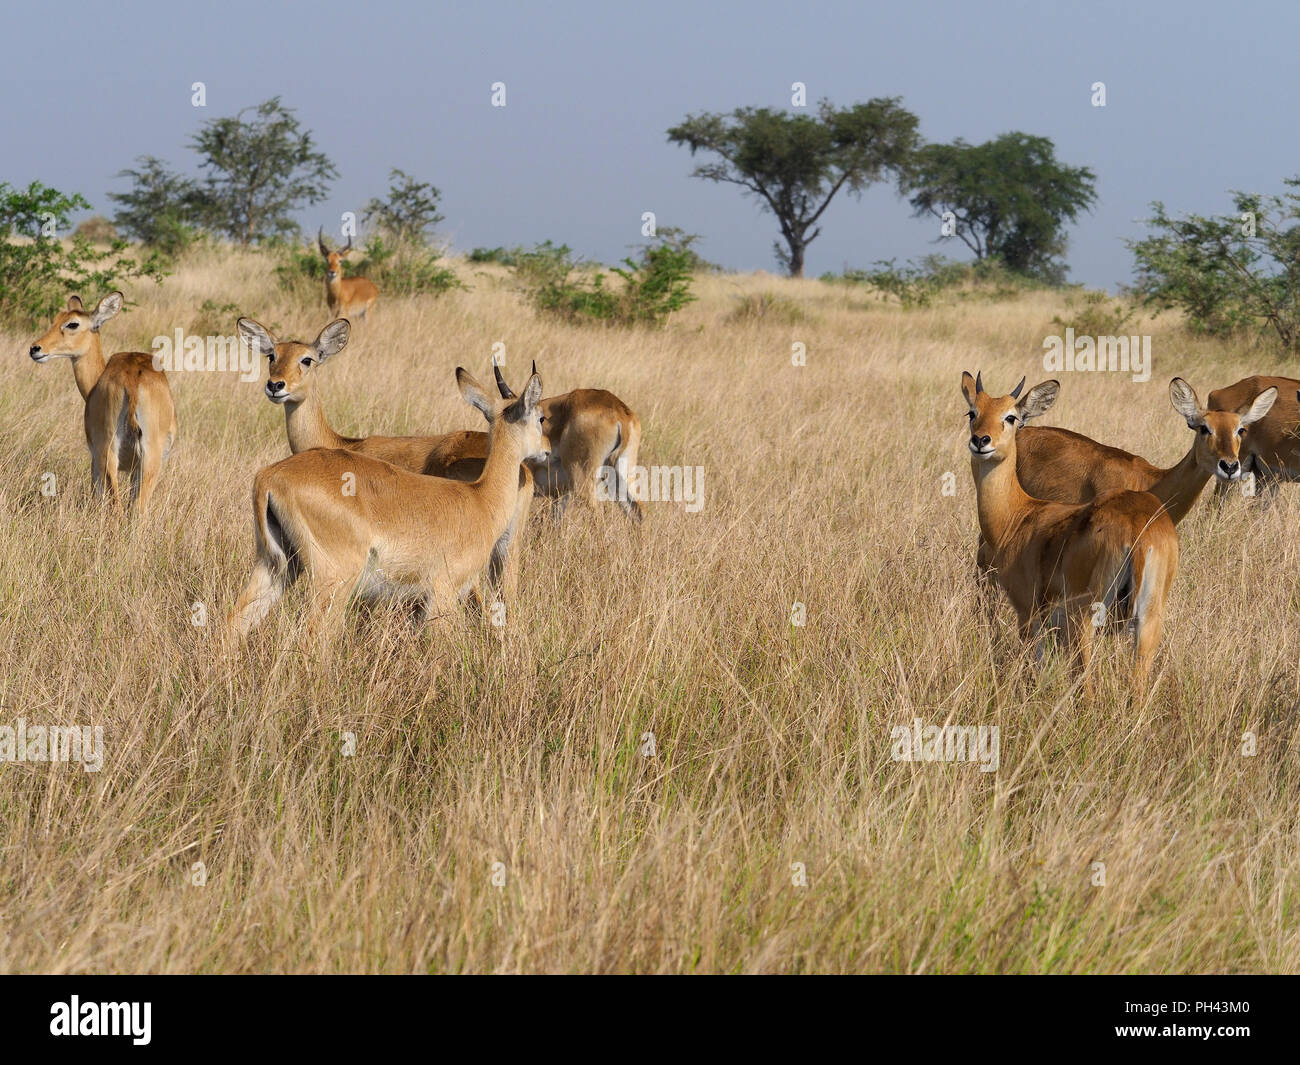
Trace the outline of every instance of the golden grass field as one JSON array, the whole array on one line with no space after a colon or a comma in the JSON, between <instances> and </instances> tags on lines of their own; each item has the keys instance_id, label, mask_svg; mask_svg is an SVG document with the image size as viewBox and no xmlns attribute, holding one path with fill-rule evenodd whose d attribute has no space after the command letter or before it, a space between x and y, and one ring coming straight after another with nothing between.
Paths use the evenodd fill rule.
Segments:
<instances>
[{"instance_id":1,"label":"golden grass field","mask_svg":"<svg viewBox=\"0 0 1300 1065\"><path fill-rule=\"evenodd\" d=\"M758 275L700 277L699 299L658 332L582 328L541 320L506 286L504 271L458 264L472 291L381 304L317 378L334 428L357 436L483 427L452 382L457 363L486 378L494 341L504 341L513 384L536 357L548 395L583 386L610 388L642 417L642 463L705 467L704 509L652 502L639 529L618 514L574 510L558 525L536 512L525 543L519 595L501 640L467 617L447 644L387 616L354 616L326 661L297 648L303 598L292 590L242 650L224 654L218 629L252 568L251 476L287 453L282 412L234 374L172 373L181 435L144 520L93 503L77 393L67 364L29 361L30 334L4 330L0 385L0 699L4 721L104 726L104 766L0 764L0 970L32 972L1244 972L1300 970L1297 522L1300 494L1285 488L1271 508L1233 497L1219 515L1205 502L1180 526L1181 560L1152 691L1136 706L1126 693L1130 644L1098 640L1096 697L1087 699L1058 658L1032 666L1004 603L991 633L972 594L976 524L959 371L981 369L992 392L1043 379L1042 344L1066 301L1053 292L904 311L851 288ZM1061 373L1062 396L1042 424L1066 425L1169 465L1192 441L1168 400L1168 379L1182 374L1204 395L1251 372L1296 373L1274 354L1192 338L1164 316L1133 331L1153 333L1155 370L1146 385L1119 374ZM286 337L309 339L328 321L324 300L304 306L276 290L269 258L227 250L199 252L162 285L129 286L134 308L103 327L106 351L147 349L157 333L234 331L234 317L199 313L204 300L233 304ZM1000 767L891 761L890 728L915 720L1001 728ZM738 296L776 293L803 313L739 320ZM807 344L807 366L790 365L793 342ZM1258 736L1258 754L1241 755L1244 732ZM792 603L806 603L806 625L791 625ZM941 494L943 473L956 472L956 496ZM53 499L38 490L45 472L58 479ZM194 602L206 605L208 625L190 623ZM356 755L342 756L342 733L356 734Z\"/></svg>"}]
</instances>

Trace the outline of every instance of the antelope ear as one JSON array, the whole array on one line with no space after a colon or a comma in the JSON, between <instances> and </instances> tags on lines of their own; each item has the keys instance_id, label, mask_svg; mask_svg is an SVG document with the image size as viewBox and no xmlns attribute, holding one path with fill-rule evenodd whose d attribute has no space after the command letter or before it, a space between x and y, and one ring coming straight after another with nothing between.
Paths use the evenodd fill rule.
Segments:
<instances>
[{"instance_id":1,"label":"antelope ear","mask_svg":"<svg viewBox=\"0 0 1300 1065\"><path fill-rule=\"evenodd\" d=\"M265 328L251 318L241 317L237 323L238 332L252 350L257 351L264 355L270 355L274 353L275 345L275 339Z\"/></svg>"},{"instance_id":2,"label":"antelope ear","mask_svg":"<svg viewBox=\"0 0 1300 1065\"><path fill-rule=\"evenodd\" d=\"M1020 418L1024 420L1042 415L1053 405L1059 393L1059 382L1055 380L1049 380L1033 387L1017 405L1017 412Z\"/></svg>"},{"instance_id":3,"label":"antelope ear","mask_svg":"<svg viewBox=\"0 0 1300 1065\"><path fill-rule=\"evenodd\" d=\"M968 372L963 371L961 381L961 391L968 404L973 407L974 405L974 396L976 392L975 383L975 378Z\"/></svg>"},{"instance_id":4,"label":"antelope ear","mask_svg":"<svg viewBox=\"0 0 1300 1065\"><path fill-rule=\"evenodd\" d=\"M341 350L348 342L350 335L350 322L345 318L340 318L331 322L324 327L315 342L314 346L319 360L323 361Z\"/></svg>"},{"instance_id":5,"label":"antelope ear","mask_svg":"<svg viewBox=\"0 0 1300 1065\"><path fill-rule=\"evenodd\" d=\"M1198 398L1193 388L1185 380L1175 377L1170 383L1170 395L1172 407L1186 420L1189 428L1196 429L1203 423L1203 412L1200 406Z\"/></svg>"},{"instance_id":6,"label":"antelope ear","mask_svg":"<svg viewBox=\"0 0 1300 1065\"><path fill-rule=\"evenodd\" d=\"M496 409L487 391L463 368L457 366L456 375L458 387L463 398L482 413L489 423L496 418Z\"/></svg>"},{"instance_id":7,"label":"antelope ear","mask_svg":"<svg viewBox=\"0 0 1300 1065\"><path fill-rule=\"evenodd\" d=\"M1247 426L1260 420L1268 414L1277 398L1278 393L1276 387L1270 387L1263 392L1255 399L1246 412L1241 415L1241 425Z\"/></svg>"},{"instance_id":8,"label":"antelope ear","mask_svg":"<svg viewBox=\"0 0 1300 1065\"><path fill-rule=\"evenodd\" d=\"M107 321L120 312L124 301L123 295L119 290L102 298L92 313L92 330L97 331Z\"/></svg>"},{"instance_id":9,"label":"antelope ear","mask_svg":"<svg viewBox=\"0 0 1300 1065\"><path fill-rule=\"evenodd\" d=\"M527 383L522 394L522 401L526 409L530 411L534 410L540 402L542 394L542 383L540 377L534 372Z\"/></svg>"}]
</instances>

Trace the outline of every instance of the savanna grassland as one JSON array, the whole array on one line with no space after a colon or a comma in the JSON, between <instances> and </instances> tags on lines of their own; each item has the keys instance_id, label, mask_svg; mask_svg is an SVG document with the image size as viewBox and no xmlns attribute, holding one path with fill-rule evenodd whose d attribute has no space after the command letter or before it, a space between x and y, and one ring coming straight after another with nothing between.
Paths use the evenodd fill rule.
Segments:
<instances>
[{"instance_id":1,"label":"savanna grassland","mask_svg":"<svg viewBox=\"0 0 1300 1065\"><path fill-rule=\"evenodd\" d=\"M292 590L242 650L223 650L218 629L252 568L251 476L287 453L282 412L233 373L172 373L181 433L148 516L124 516L92 501L79 398L65 363L32 364L29 332L0 332L0 703L5 721L104 726L103 770L64 764L0 764L0 970L60 972L1228 972L1300 970L1297 528L1300 492L1284 489L1270 508L1233 496L1219 514L1205 500L1179 528L1182 557L1152 691L1138 704L1127 693L1128 643L1098 641L1096 695L1087 698L1059 659L1033 666L1004 604L990 630L972 593L976 521L959 372L980 369L993 392L1042 379L1042 340L1069 311L1059 293L959 300L907 312L856 287L755 275L700 277L699 298L661 330L581 327L539 318L508 286L504 270L456 263L471 290L382 303L316 379L335 429L353 435L440 432L483 425L454 389L456 364L488 377L493 342L504 341L511 382L536 358L548 396L579 386L610 388L642 417L642 463L705 467L703 510L652 502L636 529L617 512L571 511L558 525L537 507L525 543L519 593L501 637L468 616L446 640L385 614L355 615L326 655L299 646L303 598ZM1120 374L1064 373L1058 405L1044 418L1171 465L1192 442L1166 391L1175 374L1205 393L1253 372L1296 372L1271 352L1195 339L1164 316L1126 331L1153 333L1155 371L1145 385ZM133 308L104 327L105 350L147 350L157 334L232 332L237 314L253 315L283 337L314 338L328 312L277 288L269 257L227 250L194 252L165 283L128 286ZM1000 767L892 761L889 729L914 721L1000 727ZM791 365L793 343L806 344L807 365Z\"/></svg>"}]
</instances>

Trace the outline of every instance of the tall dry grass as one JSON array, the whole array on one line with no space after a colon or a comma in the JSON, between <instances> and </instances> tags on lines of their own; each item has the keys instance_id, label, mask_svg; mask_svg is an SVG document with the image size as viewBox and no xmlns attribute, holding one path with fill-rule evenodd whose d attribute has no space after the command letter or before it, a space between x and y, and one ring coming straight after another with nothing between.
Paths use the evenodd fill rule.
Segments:
<instances>
[{"instance_id":1,"label":"tall dry grass","mask_svg":"<svg viewBox=\"0 0 1300 1065\"><path fill-rule=\"evenodd\" d=\"M282 414L231 374L172 374L182 434L147 519L122 518L91 503L79 400L66 366L30 364L26 337L5 331L0 379L0 702L6 722L103 725L106 763L97 775L69 765L0 765L0 970L68 972L823 971L973 972L1294 971L1300 966L1297 902L1297 493L1266 509L1235 499L1217 516L1204 504L1181 526L1182 555L1154 692L1139 706L1125 696L1128 647L1101 641L1097 696L1085 699L1058 661L1029 665L1004 606L994 633L984 627L971 592L975 521L958 372L979 367L994 390L1041 376L1042 340L1064 303L1049 293L997 304L966 300L906 313L842 287L759 276L702 278L699 300L662 332L585 329L537 320L492 271L461 266L472 291L385 303L319 378L334 426L345 433L442 431L479 425L452 385L455 364L485 374L494 341L505 341L511 378L536 357L549 395L578 386L609 387L642 416L644 462L705 467L704 510L652 503L635 531L617 513L535 521L527 536L520 592L501 642L467 619L449 644L381 616L353 618L326 663L297 651L301 600L291 592L241 653L222 655L215 631L252 566L249 487L254 470L287 454ZM1205 391L1255 371L1287 372L1272 355L1188 340L1174 322L1154 322L1156 369L1147 385L1113 374L1068 374L1049 418L1170 464L1191 444L1165 393L1175 373ZM152 337L200 323L201 302L230 303L288 336L315 335L327 312L278 295L266 259L228 251L197 256L161 288L135 287L137 309L104 327L110 349L147 348ZM892 762L889 729L914 720L1000 726L1001 768ZM762 293L801 313L747 314ZM807 344L807 366L791 366L792 342ZM1239 753L1246 730L1259 736L1256 756ZM45 472L58 478L53 499L38 491ZM806 625L791 626L793 602L806 603ZM193 603L205 604L209 625L191 625ZM942 495L943 473L956 473L956 496Z\"/></svg>"}]
</instances>

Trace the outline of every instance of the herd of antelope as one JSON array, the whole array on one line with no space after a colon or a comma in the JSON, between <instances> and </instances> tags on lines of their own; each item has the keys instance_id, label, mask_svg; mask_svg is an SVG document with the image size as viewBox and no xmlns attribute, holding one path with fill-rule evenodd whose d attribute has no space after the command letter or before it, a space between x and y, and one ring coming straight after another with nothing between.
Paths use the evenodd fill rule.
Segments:
<instances>
[{"instance_id":1,"label":"herd of antelope","mask_svg":"<svg viewBox=\"0 0 1300 1065\"><path fill-rule=\"evenodd\" d=\"M1135 636L1134 691L1144 690L1161 636L1168 595L1177 570L1179 545L1176 528L1212 478L1220 495L1245 477L1264 496L1274 495L1280 482L1300 479L1300 379L1254 376L1210 393L1205 408L1188 382L1176 377L1170 383L1171 404L1196 435L1185 457L1168 469L1160 469L1137 456L1065 429L1022 426L1051 407L1061 386L1054 380L1043 382L1022 395L1025 379L1008 395L995 398L984 390L982 376L962 373L962 394L968 406L969 441L979 520L978 577L983 588L996 583L1014 606L1022 636L1040 652L1045 635L1059 631L1087 678L1094 629L1113 620L1132 626Z\"/></svg>"},{"instance_id":2,"label":"herd of antelope","mask_svg":"<svg viewBox=\"0 0 1300 1065\"><path fill-rule=\"evenodd\" d=\"M351 313L366 318L379 294L370 280L341 277L350 246L332 252L319 236L331 320L311 343L278 340L256 320L238 319L241 340L267 360L266 398L284 409L290 457L259 470L252 481L256 558L253 571L229 618L229 631L241 639L266 616L288 587L304 574L309 585L308 633L314 633L353 600L398 599L425 621L447 620L461 601L481 609L485 593L506 601L516 595L521 537L536 494L556 497L560 514L572 498L597 504L611 471L618 491L611 493L631 519L640 520L640 508L626 486L625 472L637 462L641 428L634 411L607 390L581 389L545 399L536 367L517 395L494 363L495 395L458 367L458 391L488 422L488 429L416 437L343 437L330 426L313 384L318 368L348 345ZM1146 687L1180 553L1176 528L1212 478L1219 492L1246 477L1266 497L1282 481L1300 480L1300 379L1255 376L1209 394L1206 408L1181 377L1170 382L1172 406L1196 434L1186 456L1167 470L1067 429L1022 426L1051 407L1060 389L1055 380L997 398L984 391L982 377L962 374L979 521L978 574L981 587L1000 586L1016 611L1022 635L1040 650L1045 636L1059 630L1087 678L1094 629L1113 620L1133 626L1136 645L1134 690ZM100 329L122 309L123 295L114 291L88 312L76 295L28 351L35 362L68 357L81 395L94 493L147 509L179 428L168 379L151 354L122 351L105 360Z\"/></svg>"},{"instance_id":3,"label":"herd of antelope","mask_svg":"<svg viewBox=\"0 0 1300 1065\"><path fill-rule=\"evenodd\" d=\"M241 317L236 325L242 340L267 361L266 399L284 409L290 456L255 473L253 491L256 559L252 575L229 617L228 632L244 639L300 575L310 585L306 633L315 634L353 600L395 599L410 607L417 621L446 621L462 601L481 610L486 593L506 602L516 593L521 539L535 495L555 497L558 517L572 500L598 505L612 473L616 501L629 518L640 521L641 509L626 483L625 472L637 462L642 427L635 413L608 390L580 389L545 399L536 366L518 395L508 385L494 361L495 395L460 367L454 371L460 394L487 422L487 431L459 431L421 437L345 437L331 428L313 384L318 368L345 348L352 330L347 317L337 316L309 343L277 339L258 322ZM147 509L179 429L167 376L149 353L121 352L105 359L100 329L123 308L123 295L114 291L88 312L76 295L28 351L36 363L67 357L85 404L84 423L94 494ZM331 252L321 239L330 312L366 316L379 293L365 278L342 279L341 259L351 248Z\"/></svg>"}]
</instances>

